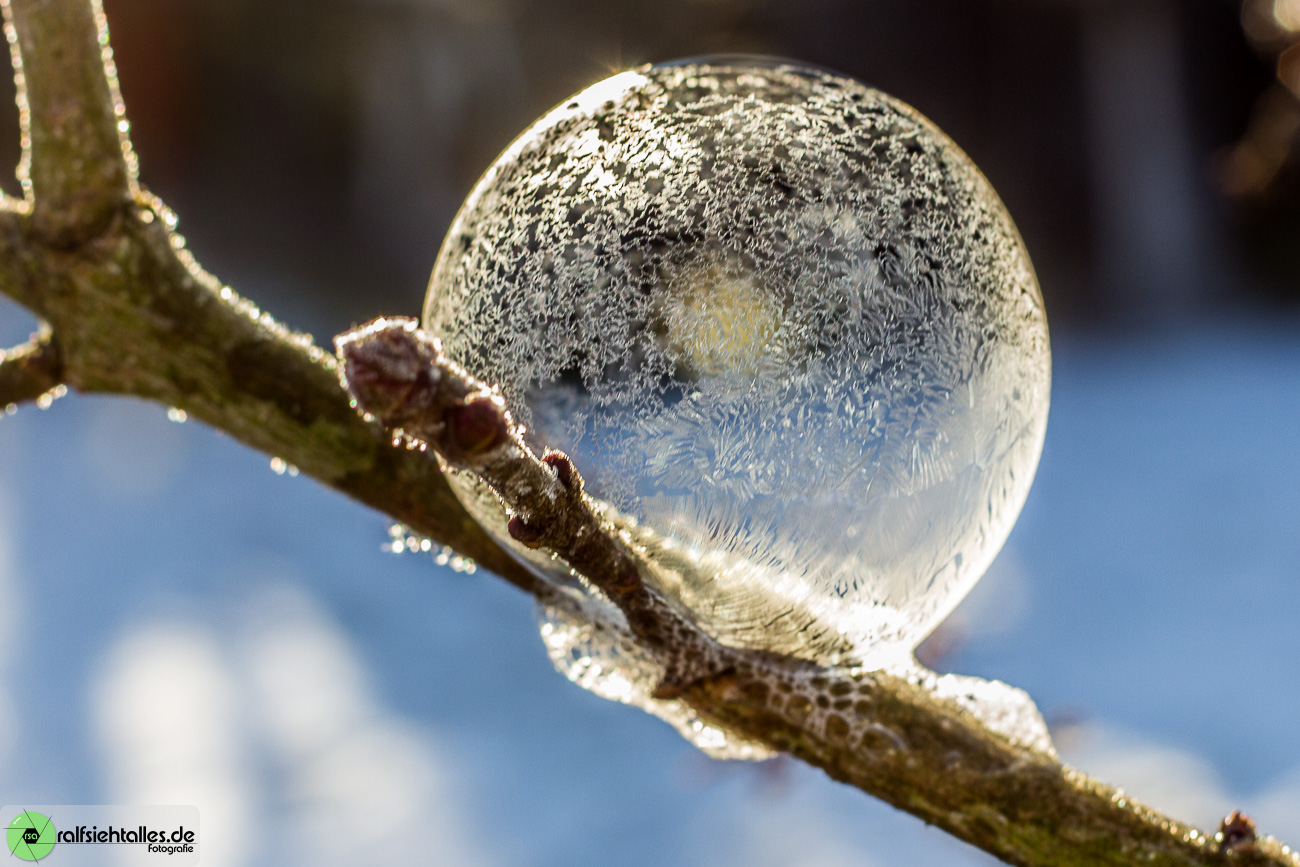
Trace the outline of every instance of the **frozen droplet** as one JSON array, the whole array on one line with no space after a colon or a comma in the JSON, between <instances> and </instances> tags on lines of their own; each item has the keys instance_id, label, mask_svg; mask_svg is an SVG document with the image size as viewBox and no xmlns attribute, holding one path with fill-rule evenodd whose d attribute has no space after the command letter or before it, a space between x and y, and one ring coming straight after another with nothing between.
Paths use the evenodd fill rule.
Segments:
<instances>
[{"instance_id":1,"label":"frozen droplet","mask_svg":"<svg viewBox=\"0 0 1300 867\"><path fill-rule=\"evenodd\" d=\"M435 563L440 566L448 566L456 573L473 574L477 569L477 564L472 558L457 554L451 547L440 544L429 538L416 533L403 524L395 523L389 527L389 541L382 546L383 550L393 553L400 554L408 552L429 554Z\"/></svg>"},{"instance_id":2,"label":"frozen droplet","mask_svg":"<svg viewBox=\"0 0 1300 867\"><path fill-rule=\"evenodd\" d=\"M484 175L459 213L438 257L425 307L425 323L456 361L501 389L533 448L558 448L573 456L604 513L651 561L655 581L724 644L787 653L824 663L896 668L975 583L1002 545L1023 503L1039 457L1048 407L1050 368L1046 320L1032 267L1011 219L984 177L953 142L910 107L850 79L788 63L721 59L644 68L608 78L558 107L518 138ZM501 504L469 474L450 477L467 508L539 574L574 593L595 594L558 562L510 542ZM612 605L593 608L610 629L625 629ZM654 678L628 675L646 704Z\"/></svg>"},{"instance_id":3,"label":"frozen droplet","mask_svg":"<svg viewBox=\"0 0 1300 867\"><path fill-rule=\"evenodd\" d=\"M288 475L292 477L299 475L300 471L296 466L279 457L273 457L270 462L270 467L272 471L278 475Z\"/></svg>"},{"instance_id":4,"label":"frozen droplet","mask_svg":"<svg viewBox=\"0 0 1300 867\"><path fill-rule=\"evenodd\" d=\"M406 540L410 532L405 526L399 523L396 523L389 526L388 534L390 540L382 546L383 550L393 553L399 554L404 553L407 549Z\"/></svg>"},{"instance_id":5,"label":"frozen droplet","mask_svg":"<svg viewBox=\"0 0 1300 867\"><path fill-rule=\"evenodd\" d=\"M35 401L38 408L42 410L46 410L50 408L55 401L65 396L68 390L66 385L60 384L40 395Z\"/></svg>"}]
</instances>

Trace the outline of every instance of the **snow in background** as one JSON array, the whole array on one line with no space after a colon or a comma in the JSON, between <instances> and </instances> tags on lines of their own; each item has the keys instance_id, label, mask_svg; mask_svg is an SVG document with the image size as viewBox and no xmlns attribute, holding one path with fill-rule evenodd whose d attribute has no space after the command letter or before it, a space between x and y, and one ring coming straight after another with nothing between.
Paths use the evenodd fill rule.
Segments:
<instances>
[{"instance_id":1,"label":"snow in background","mask_svg":"<svg viewBox=\"0 0 1300 867\"><path fill-rule=\"evenodd\" d=\"M73 394L43 412L29 407L0 420L0 803L195 803L201 810L205 865L453 864L458 865L977 865L991 860L911 818L796 763L732 764L707 761L656 718L591 696L555 673L542 650L529 600L488 574L461 575L422 556L384 554L384 518L302 477L274 474L267 459L197 423L170 423L162 406ZM1210 825L1234 806L1252 813L1265 831L1300 842L1300 673L1300 581L1300 323L1205 325L1178 335L1056 340L1053 407L1039 476L1006 550L945 628L952 670L1006 680L1029 691L1048 715L1066 760L1182 818ZM9 345L24 338L31 322L7 304L0 311L0 340Z\"/></svg>"}]
</instances>

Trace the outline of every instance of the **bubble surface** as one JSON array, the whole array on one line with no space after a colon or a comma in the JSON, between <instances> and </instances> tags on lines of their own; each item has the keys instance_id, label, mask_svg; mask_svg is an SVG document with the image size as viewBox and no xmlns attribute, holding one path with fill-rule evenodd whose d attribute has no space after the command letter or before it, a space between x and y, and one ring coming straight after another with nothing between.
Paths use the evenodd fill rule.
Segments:
<instances>
[{"instance_id":1,"label":"bubble surface","mask_svg":"<svg viewBox=\"0 0 1300 867\"><path fill-rule=\"evenodd\" d=\"M572 456L609 520L656 565L656 581L726 645L780 651L827 664L896 665L961 600L1000 549L1025 499L1040 453L1048 407L1051 359L1042 300L1026 251L1001 201L965 154L931 123L900 101L836 74L776 61L726 58L642 68L599 82L552 111L519 137L482 177L451 227L433 274L423 316L452 357L483 380L499 385L532 446L558 448ZM539 573L577 594L593 595L563 564L509 542L500 504L470 476L451 479L472 512Z\"/></svg>"}]
</instances>

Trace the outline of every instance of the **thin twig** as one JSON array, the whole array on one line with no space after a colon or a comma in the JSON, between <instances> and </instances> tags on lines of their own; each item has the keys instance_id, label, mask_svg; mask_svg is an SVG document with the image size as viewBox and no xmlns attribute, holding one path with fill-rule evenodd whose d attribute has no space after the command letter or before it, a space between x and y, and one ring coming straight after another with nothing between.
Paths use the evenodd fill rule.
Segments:
<instances>
[{"instance_id":1,"label":"thin twig","mask_svg":"<svg viewBox=\"0 0 1300 867\"><path fill-rule=\"evenodd\" d=\"M668 673L655 697L683 699L706 718L749 738L791 753L1014 864L1204 864L1225 857L1221 840L1170 820L1107 787L1060 766L1053 757L989 731L964 710L905 679L881 672L819 667L803 660L721 646L647 581L650 566L603 524L570 459L555 451L539 458L527 448L499 394L444 356L439 341L409 318L381 318L336 338L343 380L357 406L401 437L431 446L449 465L475 473L491 486L512 514L507 531L518 543L550 549L621 608L637 638L655 653ZM1285 855L1278 846L1268 854L1253 838L1233 856L1268 863Z\"/></svg>"},{"instance_id":2,"label":"thin twig","mask_svg":"<svg viewBox=\"0 0 1300 867\"><path fill-rule=\"evenodd\" d=\"M540 459L528 449L498 394L444 356L439 342L406 318L381 318L336 339L344 383L362 412L371 414L387 427L432 446L450 465L478 473L504 500L514 514L507 527L512 538L529 548L543 547L555 553L592 582L621 609L635 638L652 650L666 670L655 697L677 697L690 683L733 669L740 655L719 645L642 577L646 567L610 528L604 526L591 500L585 495L581 476L566 455L552 450Z\"/></svg>"},{"instance_id":3,"label":"thin twig","mask_svg":"<svg viewBox=\"0 0 1300 867\"><path fill-rule=\"evenodd\" d=\"M63 365L61 352L49 327L44 327L26 343L10 350L0 350L0 410L22 403L38 400L63 385Z\"/></svg>"}]
</instances>

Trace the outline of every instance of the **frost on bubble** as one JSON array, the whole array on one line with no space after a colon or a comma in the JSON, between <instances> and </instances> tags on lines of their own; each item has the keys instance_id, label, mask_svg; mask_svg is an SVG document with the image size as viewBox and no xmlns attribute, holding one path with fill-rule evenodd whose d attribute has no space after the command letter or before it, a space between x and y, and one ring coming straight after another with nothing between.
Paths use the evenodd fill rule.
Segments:
<instances>
[{"instance_id":1,"label":"frost on bubble","mask_svg":"<svg viewBox=\"0 0 1300 867\"><path fill-rule=\"evenodd\" d=\"M790 64L721 59L644 68L602 81L552 111L514 142L478 183L447 236L431 282L424 318L454 358L482 379L499 384L534 448L555 447L572 455L607 516L655 565L657 582L719 640L734 647L767 649L828 663L906 669L913 648L965 595L999 550L1023 502L1038 460L1048 407L1049 351L1043 305L1027 255L1009 216L984 177L952 142L912 108L852 80ZM452 478L467 506L528 564L578 602L591 601L609 640L593 641L560 617L545 620L551 657L573 680L667 716L648 695L658 673L651 661L626 659L626 625L616 610L559 562L509 542L500 504L470 476Z\"/></svg>"}]
</instances>

